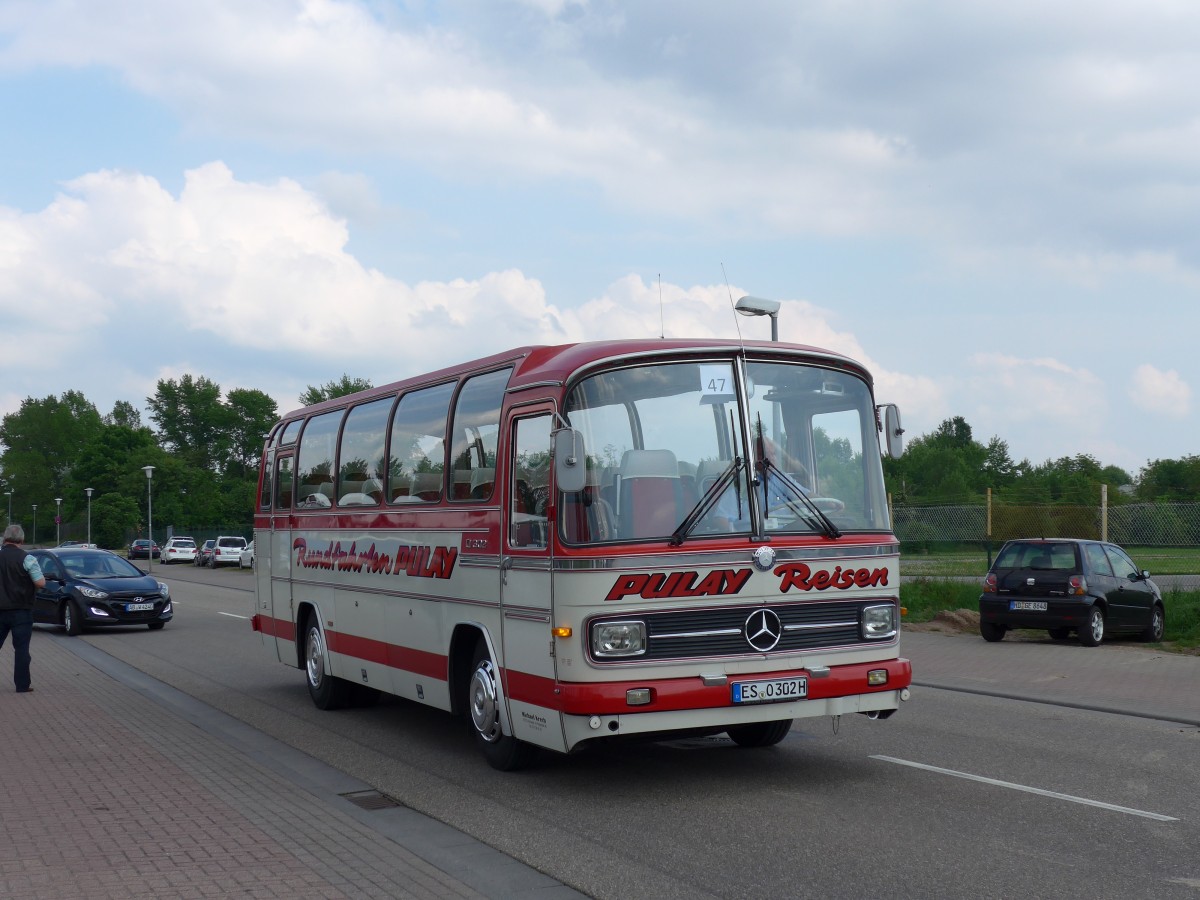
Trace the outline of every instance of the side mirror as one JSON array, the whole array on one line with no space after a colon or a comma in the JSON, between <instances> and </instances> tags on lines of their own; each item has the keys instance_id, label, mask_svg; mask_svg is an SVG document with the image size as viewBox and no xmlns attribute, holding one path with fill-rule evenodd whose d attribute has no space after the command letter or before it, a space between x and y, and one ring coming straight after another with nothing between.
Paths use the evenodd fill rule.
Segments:
<instances>
[{"instance_id":1,"label":"side mirror","mask_svg":"<svg viewBox=\"0 0 1200 900\"><path fill-rule=\"evenodd\" d=\"M881 424L884 437L884 450L890 458L899 458L903 452L903 445L902 436L904 432L898 407L894 404L884 404L877 408L883 413Z\"/></svg>"},{"instance_id":2,"label":"side mirror","mask_svg":"<svg viewBox=\"0 0 1200 900\"><path fill-rule=\"evenodd\" d=\"M565 492L574 492L582 490L586 484L586 456L583 437L579 431L569 428L562 428L554 431L552 437L555 474L558 490Z\"/></svg>"}]
</instances>

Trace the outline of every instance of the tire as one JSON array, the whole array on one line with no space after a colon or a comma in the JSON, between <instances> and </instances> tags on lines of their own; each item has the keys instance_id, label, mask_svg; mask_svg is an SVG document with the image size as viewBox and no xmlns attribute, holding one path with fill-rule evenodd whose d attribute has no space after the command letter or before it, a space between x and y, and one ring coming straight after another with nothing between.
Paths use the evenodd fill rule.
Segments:
<instances>
[{"instance_id":1,"label":"tire","mask_svg":"<svg viewBox=\"0 0 1200 900\"><path fill-rule=\"evenodd\" d=\"M738 746L748 748L756 748L772 746L781 742L789 732L794 720L786 719L748 724L727 729L727 734Z\"/></svg>"},{"instance_id":2,"label":"tire","mask_svg":"<svg viewBox=\"0 0 1200 900\"><path fill-rule=\"evenodd\" d=\"M471 667L471 675L467 687L467 701L465 706L468 711L475 742L490 765L499 771L516 771L529 765L536 755L536 747L502 732L497 669L492 661L485 641L481 637L477 643Z\"/></svg>"},{"instance_id":3,"label":"tire","mask_svg":"<svg viewBox=\"0 0 1200 900\"><path fill-rule=\"evenodd\" d=\"M331 675L326 670L327 654L325 640L315 617L309 615L305 621L305 639L304 650L306 681L310 695L316 707L323 710L335 710L347 706L353 697L354 684Z\"/></svg>"},{"instance_id":4,"label":"tire","mask_svg":"<svg viewBox=\"0 0 1200 900\"><path fill-rule=\"evenodd\" d=\"M1105 632L1105 619L1104 610L1093 604L1088 613L1087 623L1078 629L1078 636L1080 644L1087 647L1099 646L1103 640Z\"/></svg>"},{"instance_id":5,"label":"tire","mask_svg":"<svg viewBox=\"0 0 1200 900\"><path fill-rule=\"evenodd\" d=\"M1165 626L1165 613L1163 607L1156 603L1153 608L1152 613L1151 622L1147 627L1140 635L1141 640L1148 642L1162 642Z\"/></svg>"},{"instance_id":6,"label":"tire","mask_svg":"<svg viewBox=\"0 0 1200 900\"><path fill-rule=\"evenodd\" d=\"M83 615L73 600L67 600L64 604L61 613L62 626L66 634L72 636L77 636L81 634L83 629Z\"/></svg>"},{"instance_id":7,"label":"tire","mask_svg":"<svg viewBox=\"0 0 1200 900\"><path fill-rule=\"evenodd\" d=\"M151 622L147 623L149 630L154 631L160 630L164 628L165 624L164 622Z\"/></svg>"},{"instance_id":8,"label":"tire","mask_svg":"<svg viewBox=\"0 0 1200 900\"><path fill-rule=\"evenodd\" d=\"M998 642L1003 639L1008 629L1006 625L1001 625L981 620L979 628L981 635L986 642Z\"/></svg>"},{"instance_id":9,"label":"tire","mask_svg":"<svg viewBox=\"0 0 1200 900\"><path fill-rule=\"evenodd\" d=\"M1051 639L1059 641L1067 639L1070 635L1070 628L1052 628L1047 631Z\"/></svg>"}]
</instances>

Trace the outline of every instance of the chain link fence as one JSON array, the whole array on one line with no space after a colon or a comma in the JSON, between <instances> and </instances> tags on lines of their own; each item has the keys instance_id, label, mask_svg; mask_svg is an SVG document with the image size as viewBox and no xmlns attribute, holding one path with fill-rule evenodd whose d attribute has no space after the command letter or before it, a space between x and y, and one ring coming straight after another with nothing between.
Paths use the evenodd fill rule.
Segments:
<instances>
[{"instance_id":1,"label":"chain link fence","mask_svg":"<svg viewBox=\"0 0 1200 900\"><path fill-rule=\"evenodd\" d=\"M1072 538L1106 540L1124 547L1138 565L1146 567L1163 590L1200 590L1200 503L1141 503L1117 505L1023 504L992 500L991 504L893 507L893 526L902 548L902 573L935 577L956 572L954 559L960 566L990 564L991 557L1005 541L1018 538Z\"/></svg>"},{"instance_id":2,"label":"chain link fence","mask_svg":"<svg viewBox=\"0 0 1200 900\"><path fill-rule=\"evenodd\" d=\"M986 505L968 505L913 507L897 506L892 510L895 532L903 545L928 549L935 545L978 544L989 541L997 545L1013 538L1054 537L1106 540L1122 545L1148 547L1177 547L1200 548L1200 503L1155 503L1125 504L1114 507L1075 505L1031 505L994 502L989 509Z\"/></svg>"}]
</instances>

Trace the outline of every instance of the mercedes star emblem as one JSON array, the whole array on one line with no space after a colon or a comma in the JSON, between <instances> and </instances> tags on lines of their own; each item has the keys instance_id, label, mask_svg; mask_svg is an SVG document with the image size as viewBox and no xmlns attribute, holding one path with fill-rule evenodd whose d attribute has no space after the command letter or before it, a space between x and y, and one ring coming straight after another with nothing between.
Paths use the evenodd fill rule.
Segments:
<instances>
[{"instance_id":1,"label":"mercedes star emblem","mask_svg":"<svg viewBox=\"0 0 1200 900\"><path fill-rule=\"evenodd\" d=\"M761 609L752 613L745 622L744 633L747 641L756 651L765 652L774 648L780 640L783 629L778 615L770 609Z\"/></svg>"}]
</instances>

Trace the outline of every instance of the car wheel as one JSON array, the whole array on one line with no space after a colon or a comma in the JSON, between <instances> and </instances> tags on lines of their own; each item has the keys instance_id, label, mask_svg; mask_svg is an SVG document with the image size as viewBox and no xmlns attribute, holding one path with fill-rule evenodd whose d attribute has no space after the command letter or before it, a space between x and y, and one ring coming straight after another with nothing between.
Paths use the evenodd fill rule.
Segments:
<instances>
[{"instance_id":1,"label":"car wheel","mask_svg":"<svg viewBox=\"0 0 1200 900\"><path fill-rule=\"evenodd\" d=\"M1070 635L1070 628L1052 628L1048 630L1049 637L1054 640L1066 640Z\"/></svg>"},{"instance_id":2,"label":"car wheel","mask_svg":"<svg viewBox=\"0 0 1200 900\"><path fill-rule=\"evenodd\" d=\"M1151 621L1147 627L1140 635L1142 640L1148 642L1161 642L1165 628L1165 614L1162 605L1155 604L1152 610Z\"/></svg>"},{"instance_id":3,"label":"car wheel","mask_svg":"<svg viewBox=\"0 0 1200 900\"><path fill-rule=\"evenodd\" d=\"M728 736L739 746L748 748L765 747L776 745L784 739L792 727L793 720L788 719L748 724L727 729Z\"/></svg>"},{"instance_id":4,"label":"car wheel","mask_svg":"<svg viewBox=\"0 0 1200 900\"><path fill-rule=\"evenodd\" d=\"M498 672L490 657L486 642L481 637L477 643L471 668L472 674L467 687L467 705L476 743L491 766L502 771L513 771L526 767L536 755L536 748L532 745L505 734L502 729L498 679Z\"/></svg>"},{"instance_id":5,"label":"car wheel","mask_svg":"<svg viewBox=\"0 0 1200 900\"><path fill-rule=\"evenodd\" d=\"M981 635L986 642L997 642L1003 639L1008 629L1007 626L984 621L981 620L979 628Z\"/></svg>"},{"instance_id":6,"label":"car wheel","mask_svg":"<svg viewBox=\"0 0 1200 900\"><path fill-rule=\"evenodd\" d=\"M155 631L160 630L164 628L165 624L164 622L151 622L147 623L149 630Z\"/></svg>"},{"instance_id":7,"label":"car wheel","mask_svg":"<svg viewBox=\"0 0 1200 900\"><path fill-rule=\"evenodd\" d=\"M321 710L335 710L346 706L351 700L354 684L331 675L326 670L326 645L316 618L310 614L306 619L305 630L305 667L308 690L315 705Z\"/></svg>"},{"instance_id":8,"label":"car wheel","mask_svg":"<svg viewBox=\"0 0 1200 900\"><path fill-rule=\"evenodd\" d=\"M72 636L77 636L82 633L83 616L73 600L67 600L63 605L61 613L61 618L62 626L66 634Z\"/></svg>"},{"instance_id":9,"label":"car wheel","mask_svg":"<svg viewBox=\"0 0 1200 900\"><path fill-rule=\"evenodd\" d=\"M1098 606L1093 605L1088 612L1086 625L1079 629L1078 636L1080 644L1084 646L1091 647L1099 646L1103 640L1105 632L1105 618L1104 611Z\"/></svg>"}]
</instances>

